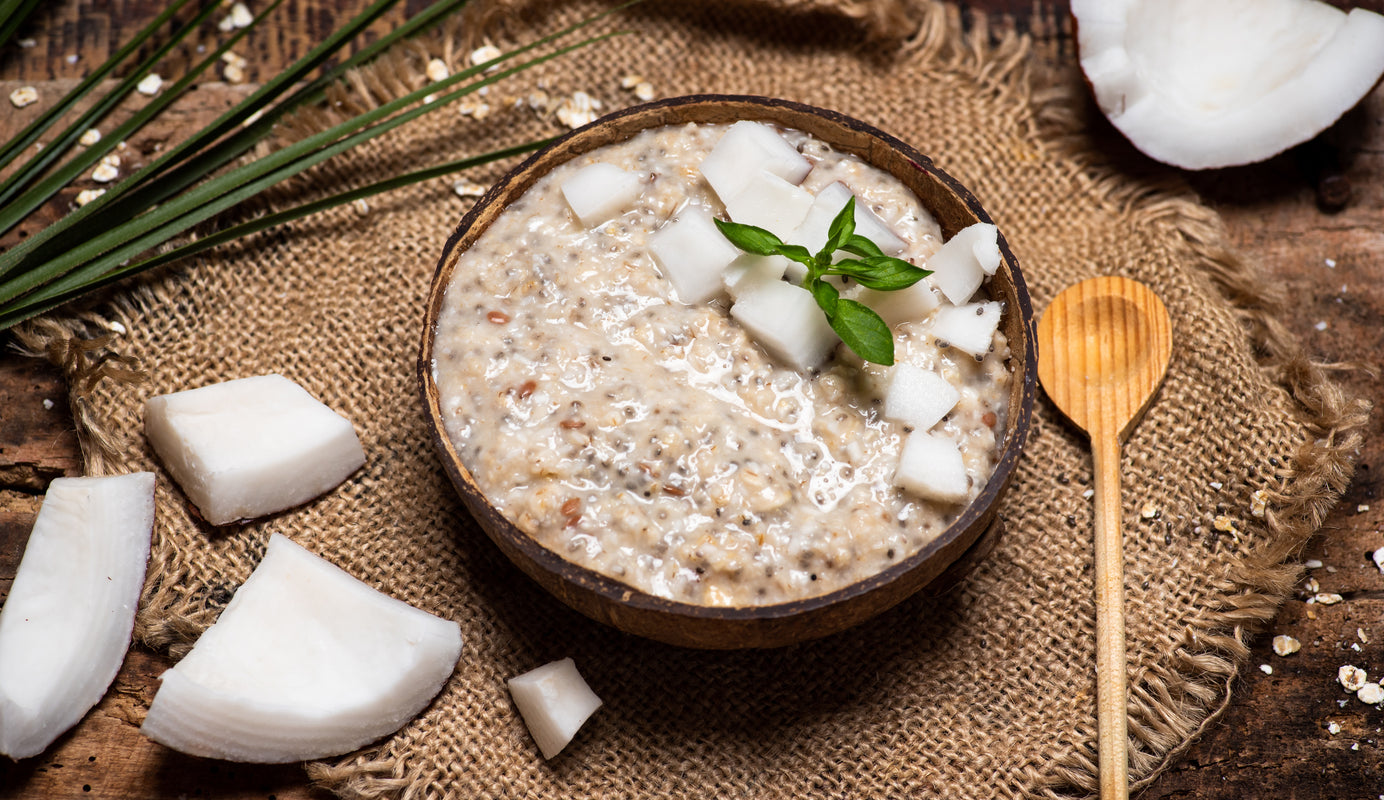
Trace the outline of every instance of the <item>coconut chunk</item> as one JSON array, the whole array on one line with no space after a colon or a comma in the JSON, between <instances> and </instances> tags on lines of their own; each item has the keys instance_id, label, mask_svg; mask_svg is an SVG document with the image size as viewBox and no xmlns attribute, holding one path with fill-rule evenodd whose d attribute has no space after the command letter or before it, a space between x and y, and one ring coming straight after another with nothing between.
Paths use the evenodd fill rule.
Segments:
<instances>
[{"instance_id":1,"label":"coconut chunk","mask_svg":"<svg viewBox=\"0 0 1384 800\"><path fill-rule=\"evenodd\" d=\"M803 371L815 368L826 360L840 341L809 291L799 286L780 281L762 284L743 294L731 307L730 315L745 328L753 339L773 356Z\"/></svg>"},{"instance_id":2,"label":"coconut chunk","mask_svg":"<svg viewBox=\"0 0 1384 800\"><path fill-rule=\"evenodd\" d=\"M765 283L782 281L790 260L782 256L761 256L743 252L723 273L723 285L732 298L738 300L742 295L756 287Z\"/></svg>"},{"instance_id":3,"label":"coconut chunk","mask_svg":"<svg viewBox=\"0 0 1384 800\"><path fill-rule=\"evenodd\" d=\"M168 471L208 523L219 525L262 516L300 505L334 488L365 463L364 451L350 422L311 396L306 390L283 376L273 374L240 379L151 398L145 403L145 435Z\"/></svg>"},{"instance_id":4,"label":"coconut chunk","mask_svg":"<svg viewBox=\"0 0 1384 800\"><path fill-rule=\"evenodd\" d=\"M585 227L592 228L618 215L641 195L646 185L644 177L611 164L598 162L580 169L562 183L560 189L572 210Z\"/></svg>"},{"instance_id":5,"label":"coconut chunk","mask_svg":"<svg viewBox=\"0 0 1384 800\"><path fill-rule=\"evenodd\" d=\"M722 273L741 254L715 226L709 213L700 207L690 207L650 236L650 250L676 291L679 299L689 305L705 302L717 294L722 288Z\"/></svg>"},{"instance_id":6,"label":"coconut chunk","mask_svg":"<svg viewBox=\"0 0 1384 800\"><path fill-rule=\"evenodd\" d=\"M931 331L935 337L977 358L983 357L989 350L1001 318L1002 305L997 301L954 306L941 306L933 318Z\"/></svg>"},{"instance_id":7,"label":"coconut chunk","mask_svg":"<svg viewBox=\"0 0 1384 800\"><path fill-rule=\"evenodd\" d=\"M905 490L924 498L952 504L965 502L969 495L969 483L960 449L954 439L916 430L906 440L895 475L895 483Z\"/></svg>"},{"instance_id":8,"label":"coconut chunk","mask_svg":"<svg viewBox=\"0 0 1384 800\"><path fill-rule=\"evenodd\" d=\"M572 658L566 658L542 666L509 680L508 687L514 702L545 759L550 759L564 749L585 722L602 704L578 671Z\"/></svg>"},{"instance_id":9,"label":"coconut chunk","mask_svg":"<svg viewBox=\"0 0 1384 800\"><path fill-rule=\"evenodd\" d=\"M141 730L149 738L186 754L253 763L290 763L344 754L397 730L419 713L440 690L457 664L462 645L459 626L383 594L279 534L272 535L263 558L215 622L177 665L165 672Z\"/></svg>"},{"instance_id":10,"label":"coconut chunk","mask_svg":"<svg viewBox=\"0 0 1384 800\"><path fill-rule=\"evenodd\" d=\"M101 699L117 672L127 652L146 568L155 513L153 473L143 472L120 476L55 479L50 483L5 603L0 611L0 753L17 760L39 754Z\"/></svg>"},{"instance_id":11,"label":"coconut chunk","mask_svg":"<svg viewBox=\"0 0 1384 800\"><path fill-rule=\"evenodd\" d=\"M857 285L845 294L875 311L891 328L906 322L921 320L941 305L941 301L929 280L925 278L907 288L891 291L880 291Z\"/></svg>"},{"instance_id":12,"label":"coconut chunk","mask_svg":"<svg viewBox=\"0 0 1384 800\"><path fill-rule=\"evenodd\" d=\"M919 431L927 431L953 409L960 398L959 391L943 377L935 372L904 362L894 364L889 374L890 382L885 397L884 416Z\"/></svg>"},{"instance_id":13,"label":"coconut chunk","mask_svg":"<svg viewBox=\"0 0 1384 800\"><path fill-rule=\"evenodd\" d=\"M1214 168L1263 161L1320 133L1367 95L1384 73L1384 16L1357 8L1347 13L1315 0L1073 0L1070 8L1077 21L1079 60L1103 113L1137 148L1156 160L1188 169Z\"/></svg>"},{"instance_id":14,"label":"coconut chunk","mask_svg":"<svg viewBox=\"0 0 1384 800\"><path fill-rule=\"evenodd\" d=\"M701 172L723 203L727 203L747 187L751 180L762 171L766 171L793 184L800 184L811 169L811 163L770 126L759 122L743 120L731 125L700 165Z\"/></svg>"},{"instance_id":15,"label":"coconut chunk","mask_svg":"<svg viewBox=\"0 0 1384 800\"><path fill-rule=\"evenodd\" d=\"M762 171L752 177L742 190L724 204L732 221L762 228L773 233L781 239L788 240L814 203L814 197L810 192L767 171Z\"/></svg>"},{"instance_id":16,"label":"coconut chunk","mask_svg":"<svg viewBox=\"0 0 1384 800\"><path fill-rule=\"evenodd\" d=\"M801 223L788 240L793 243L802 245L815 254L824 246L829 236L830 224L854 194L844 183L837 181L826 186L818 192L811 207ZM858 200L855 206L854 217L856 233L872 241L887 255L897 256L905 251L907 244L863 203Z\"/></svg>"},{"instance_id":17,"label":"coconut chunk","mask_svg":"<svg viewBox=\"0 0 1384 800\"><path fill-rule=\"evenodd\" d=\"M966 303L972 298L986 276L995 273L1001 260L997 242L997 229L993 224L976 223L958 232L927 260L927 268L933 271L932 281L952 303L958 305Z\"/></svg>"}]
</instances>

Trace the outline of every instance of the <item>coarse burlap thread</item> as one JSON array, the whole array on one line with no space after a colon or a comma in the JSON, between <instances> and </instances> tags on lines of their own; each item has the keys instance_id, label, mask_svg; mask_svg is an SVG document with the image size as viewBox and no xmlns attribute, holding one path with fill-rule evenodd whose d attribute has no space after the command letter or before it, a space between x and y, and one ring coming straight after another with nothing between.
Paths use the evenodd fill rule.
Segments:
<instances>
[{"instance_id":1,"label":"coarse burlap thread","mask_svg":"<svg viewBox=\"0 0 1384 800\"><path fill-rule=\"evenodd\" d=\"M136 633L145 644L183 654L255 566L271 531L284 533L386 593L460 623L466 647L453 678L424 714L375 746L335 762L309 765L310 776L345 798L1031 798L1089 794L1095 787L1094 609L1091 574L1091 466L1086 443L1040 399L1025 461L1001 510L1007 532L987 560L954 590L920 596L857 628L824 640L770 652L691 652L636 639L591 623L544 594L500 556L461 507L432 449L414 378L424 301L443 244L469 204L443 179L294 223L127 290L99 313L128 331L103 345L108 378L138 364L146 379L73 381L90 473L160 469L141 432L144 398L255 373L281 372L355 422L369 458L365 469L311 505L228 531L198 524L173 482L160 470L154 551ZM1166 385L1124 450L1131 774L1137 787L1159 773L1226 704L1251 631L1271 618L1298 573L1290 558L1318 526L1348 480L1360 411L1272 319L1272 297L1252 271L1222 250L1219 220L1187 194L1109 168L1080 122L1087 101L1063 87L1034 91L1025 39L991 35L940 3L652 1L597 25L634 31L490 89L485 119L446 109L280 190L285 193L334 190L561 129L527 100L586 92L607 110L636 102L622 78L638 74L664 96L702 92L762 94L823 106L860 118L911 143L972 190L1008 237L1040 310L1065 285L1099 274L1125 275L1152 285L1172 313L1175 351ZM419 84L428 57L462 66L482 27L502 48L556 29L599 5L508 2L402 50L386 65L358 75L340 100L364 105ZM544 762L509 699L504 680L547 661L571 656L605 704L560 757ZM74 378L92 359L71 338L103 323L90 313L28 326L21 341L64 361ZM502 173L498 166L469 178L485 183Z\"/></svg>"}]
</instances>

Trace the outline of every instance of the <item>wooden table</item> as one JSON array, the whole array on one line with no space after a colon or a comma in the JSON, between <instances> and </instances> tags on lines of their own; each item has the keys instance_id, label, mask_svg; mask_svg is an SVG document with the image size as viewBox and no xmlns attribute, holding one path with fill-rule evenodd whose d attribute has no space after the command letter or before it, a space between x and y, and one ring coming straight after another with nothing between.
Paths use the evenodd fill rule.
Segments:
<instances>
[{"instance_id":1,"label":"wooden table","mask_svg":"<svg viewBox=\"0 0 1384 800\"><path fill-rule=\"evenodd\" d=\"M1142 793L1141 798L1297 798L1301 800L1373 800L1384 795L1384 708L1365 705L1343 692L1336 670L1347 662L1384 675L1384 577L1369 559L1384 543L1384 444L1379 413L1369 425L1354 483L1302 558L1322 562L1308 573L1325 590L1344 598L1336 605L1307 604L1305 587L1286 603L1266 633L1254 639L1252 654L1228 710L1174 766ZM1318 142L1257 166L1192 176L1192 182L1224 217L1235 246L1293 298L1282 320L1324 362L1364 362L1377 372L1358 370L1342 373L1347 388L1368 398L1384 399L1384 154L1384 90L1377 89L1366 104ZM308 786L300 768L239 765L182 757L146 740L130 720L151 695L168 658L135 647L102 704L43 755L18 763L0 762L0 797L26 798L309 798L323 795ZM7 350L0 357L0 599L7 593L45 486L52 477L80 474L81 464L62 377L46 362L16 357ZM80 76L164 6L162 0L56 0L45 4L24 34L33 44L0 52L0 81L21 81L47 88ZM251 83L300 54L323 33L365 2L361 0L288 0L278 14L282 27L241 50L248 58L247 77ZM991 17L994 26L1014 25L1035 35L1034 59L1049 64L1074 57L1064 1L976 0L965 5ZM1319 208L1319 190L1340 191L1343 179L1351 192L1345 207L1328 213ZM1302 651L1285 658L1272 653L1272 635L1289 634L1302 642ZM402 4L378 25L384 30L425 4L419 0ZM1361 4L1384 11L1384 0Z\"/></svg>"}]
</instances>

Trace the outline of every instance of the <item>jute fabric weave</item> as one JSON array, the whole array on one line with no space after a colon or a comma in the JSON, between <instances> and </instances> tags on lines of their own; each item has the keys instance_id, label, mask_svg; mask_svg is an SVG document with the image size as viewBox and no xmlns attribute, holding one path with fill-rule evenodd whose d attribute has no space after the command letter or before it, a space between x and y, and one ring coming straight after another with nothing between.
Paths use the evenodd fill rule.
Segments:
<instances>
[{"instance_id":1,"label":"jute fabric weave","mask_svg":"<svg viewBox=\"0 0 1384 800\"><path fill-rule=\"evenodd\" d=\"M254 567L271 532L282 532L388 594L461 623L466 647L452 680L425 712L395 735L337 762L309 765L311 776L344 797L471 798L1025 798L1089 794L1095 785L1094 608L1091 577L1091 465L1086 443L1040 399L1024 464L1002 508L1006 533L988 560L950 593L918 596L865 625L824 640L770 652L694 652L631 638L586 620L544 594L500 556L463 510L432 451L414 378L424 299L442 245L469 204L444 179L291 225L130 289L100 313L126 329L107 349L144 369L144 381L75 383L91 473L160 469L142 434L141 405L148 396L271 371L286 375L356 423L369 459L365 469L311 505L230 530L198 524L175 485L160 471L154 552L136 634L148 645L183 654ZM1127 275L1155 287L1174 319L1175 355L1162 393L1124 450L1132 778L1142 783L1162 769L1227 702L1253 627L1271 618L1297 573L1290 556L1316 528L1348 479L1356 409L1275 324L1262 280L1221 249L1217 217L1188 197L1111 168L1082 130L1083 98L1069 91L1034 98L1023 39L989 36L940 4L651 2L598 25L634 31L492 89L485 120L445 110L289 187L289 194L335 189L561 129L552 116L512 102L540 89L552 98L584 91L610 109L635 102L620 79L637 73L662 96L712 91L777 96L839 110L903 138L971 188L1008 237L1039 309L1067 284L1098 274ZM507 695L505 678L569 655L605 703L564 754L544 762ZM365 104L419 82L428 56L461 65L478 31L455 27L358 79L343 99ZM577 19L597 6L533 4L478 20L502 48ZM26 340L62 344L52 325L36 325ZM493 181L500 168L470 178Z\"/></svg>"}]
</instances>

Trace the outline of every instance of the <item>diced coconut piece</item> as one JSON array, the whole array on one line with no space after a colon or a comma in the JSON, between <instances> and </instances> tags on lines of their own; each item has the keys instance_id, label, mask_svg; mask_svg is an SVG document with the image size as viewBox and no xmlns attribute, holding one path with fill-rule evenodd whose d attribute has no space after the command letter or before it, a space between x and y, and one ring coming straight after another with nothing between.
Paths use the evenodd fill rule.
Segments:
<instances>
[{"instance_id":1,"label":"diced coconut piece","mask_svg":"<svg viewBox=\"0 0 1384 800\"><path fill-rule=\"evenodd\" d=\"M585 722L603 704L580 675L572 658L566 658L542 666L509 680L508 687L514 702L545 759L550 759L564 749Z\"/></svg>"},{"instance_id":2,"label":"diced coconut piece","mask_svg":"<svg viewBox=\"0 0 1384 800\"><path fill-rule=\"evenodd\" d=\"M960 392L943 377L935 372L904 362L899 362L889 371L890 383L885 396L885 417L897 421L918 431L927 431L953 409L960 397Z\"/></svg>"},{"instance_id":3,"label":"diced coconut piece","mask_svg":"<svg viewBox=\"0 0 1384 800\"><path fill-rule=\"evenodd\" d=\"M279 534L274 534L261 561L218 618L177 665L165 672L141 730L152 739L187 754L253 763L289 763L347 753L399 729L426 706L453 672L463 646L459 626L383 594Z\"/></svg>"},{"instance_id":4,"label":"diced coconut piece","mask_svg":"<svg viewBox=\"0 0 1384 800\"><path fill-rule=\"evenodd\" d=\"M730 314L750 333L751 337L772 355L800 370L806 371L817 367L829 357L839 340L809 291L801 287L780 281L763 284L743 294L731 307Z\"/></svg>"},{"instance_id":5,"label":"diced coconut piece","mask_svg":"<svg viewBox=\"0 0 1384 800\"><path fill-rule=\"evenodd\" d=\"M1001 318L1002 304L996 301L955 306L941 306L933 317L932 332L935 337L973 356L983 357L989 350Z\"/></svg>"},{"instance_id":6,"label":"diced coconut piece","mask_svg":"<svg viewBox=\"0 0 1384 800\"><path fill-rule=\"evenodd\" d=\"M787 240L804 218L814 201L813 195L808 191L769 172L762 171L750 179L745 188L725 203L728 214L733 221L766 229L780 238Z\"/></svg>"},{"instance_id":7,"label":"diced coconut piece","mask_svg":"<svg viewBox=\"0 0 1384 800\"><path fill-rule=\"evenodd\" d=\"M925 498L947 503L961 503L967 500L969 493L969 484L962 455L956 442L950 438L916 430L908 436L901 454L895 477L895 483L907 491Z\"/></svg>"},{"instance_id":8,"label":"diced coconut piece","mask_svg":"<svg viewBox=\"0 0 1384 800\"><path fill-rule=\"evenodd\" d=\"M814 255L826 244L831 223L852 196L852 192L845 184L838 181L830 184L818 192L811 207L802 221L787 241L803 245ZM907 244L899 237L863 203L857 201L854 214L856 233L874 242L885 254L897 256L904 252Z\"/></svg>"},{"instance_id":9,"label":"diced coconut piece","mask_svg":"<svg viewBox=\"0 0 1384 800\"><path fill-rule=\"evenodd\" d=\"M761 256L743 252L723 273L723 284L733 299L739 299L742 295L756 287L765 283L781 281L790 262L784 256Z\"/></svg>"},{"instance_id":10,"label":"diced coconut piece","mask_svg":"<svg viewBox=\"0 0 1384 800\"><path fill-rule=\"evenodd\" d=\"M50 483L0 615L0 752L16 760L39 754L101 699L117 672L129 647L136 609L144 580L154 518L154 473L142 472L122 476L55 479Z\"/></svg>"},{"instance_id":11,"label":"diced coconut piece","mask_svg":"<svg viewBox=\"0 0 1384 800\"><path fill-rule=\"evenodd\" d=\"M568 204L584 226L588 228L594 227L616 216L633 203L642 193L646 184L643 176L620 168L612 164L597 162L582 168L562 183L561 190Z\"/></svg>"},{"instance_id":12,"label":"diced coconut piece","mask_svg":"<svg viewBox=\"0 0 1384 800\"><path fill-rule=\"evenodd\" d=\"M927 260L927 268L933 270L932 281L952 303L959 305L969 301L986 276L994 274L1000 262L1000 254L997 242L997 231L994 225L986 223L976 223L958 232Z\"/></svg>"},{"instance_id":13,"label":"diced coconut piece","mask_svg":"<svg viewBox=\"0 0 1384 800\"><path fill-rule=\"evenodd\" d=\"M741 253L715 226L709 213L700 207L687 207L681 214L650 236L650 249L683 302L690 305L707 301L721 290L723 272Z\"/></svg>"},{"instance_id":14,"label":"diced coconut piece","mask_svg":"<svg viewBox=\"0 0 1384 800\"><path fill-rule=\"evenodd\" d=\"M229 381L151 398L145 403L145 431L150 443L176 482L208 523L218 525L262 516L300 505L334 488L365 463L364 451L350 422L314 398L299 385L280 375L272 374Z\"/></svg>"},{"instance_id":15,"label":"diced coconut piece","mask_svg":"<svg viewBox=\"0 0 1384 800\"><path fill-rule=\"evenodd\" d=\"M751 180L762 171L767 171L793 184L801 183L811 169L811 163L771 127L762 123L742 120L731 126L701 163L700 171L724 204L744 190Z\"/></svg>"},{"instance_id":16,"label":"diced coconut piece","mask_svg":"<svg viewBox=\"0 0 1384 800\"><path fill-rule=\"evenodd\" d=\"M924 278L911 286L903 289L888 291L879 291L857 285L848 295L872 309L892 328L900 323L921 320L941 305L941 301L928 279Z\"/></svg>"}]
</instances>

